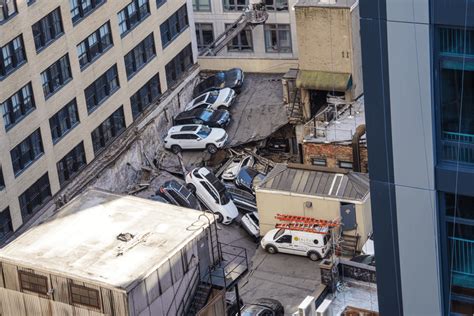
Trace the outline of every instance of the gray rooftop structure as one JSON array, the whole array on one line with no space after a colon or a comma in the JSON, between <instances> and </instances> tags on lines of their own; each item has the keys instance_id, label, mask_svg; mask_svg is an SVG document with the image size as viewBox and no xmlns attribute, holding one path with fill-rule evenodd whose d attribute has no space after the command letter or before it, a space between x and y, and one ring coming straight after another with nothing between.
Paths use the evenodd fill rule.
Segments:
<instances>
[{"instance_id":1,"label":"gray rooftop structure","mask_svg":"<svg viewBox=\"0 0 474 316\"><path fill-rule=\"evenodd\" d=\"M303 194L306 195L337 198L343 200L357 201L361 202L365 201L369 194L369 178L368 174L352 172L341 173L318 170L309 166L303 166L297 167L295 165L277 164L262 182L257 189L283 191Z\"/></svg>"}]
</instances>

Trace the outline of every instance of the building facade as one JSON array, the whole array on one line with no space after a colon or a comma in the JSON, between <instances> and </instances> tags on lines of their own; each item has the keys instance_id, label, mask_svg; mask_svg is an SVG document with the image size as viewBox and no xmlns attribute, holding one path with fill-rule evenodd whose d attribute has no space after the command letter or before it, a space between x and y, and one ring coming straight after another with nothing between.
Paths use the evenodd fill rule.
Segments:
<instances>
[{"instance_id":1,"label":"building facade","mask_svg":"<svg viewBox=\"0 0 474 316\"><path fill-rule=\"evenodd\" d=\"M214 70L221 70L235 67L239 67L248 72L285 73L289 68L297 66L298 47L296 43L296 32L295 15L293 7L298 0L265 0L266 8L269 15L267 22L263 25L259 25L253 28L248 27L236 37L216 56L199 58L199 63L203 69ZM235 22L249 4L249 0L193 0L194 13L196 24L196 34L198 47L202 49L211 43L231 25Z\"/></svg>"},{"instance_id":2,"label":"building facade","mask_svg":"<svg viewBox=\"0 0 474 316\"><path fill-rule=\"evenodd\" d=\"M3 237L18 228L31 217L88 164L105 152L106 148L125 130L144 118L141 114L152 108L187 75L187 71L195 64L197 54L191 1L137 0L123 2L106 0L79 1L75 0L36 1L0 0L0 111L2 115L0 126L0 233Z\"/></svg>"},{"instance_id":3,"label":"building facade","mask_svg":"<svg viewBox=\"0 0 474 316\"><path fill-rule=\"evenodd\" d=\"M365 102L369 156L375 248L377 259L377 276L380 313L384 315L425 315L470 314L474 313L474 256L474 223L473 219L474 191L473 181L474 177L474 127L472 123L474 116L474 9L472 1L423 0L408 3L395 0L363 1L361 3L361 28L364 74Z\"/></svg>"}]
</instances>

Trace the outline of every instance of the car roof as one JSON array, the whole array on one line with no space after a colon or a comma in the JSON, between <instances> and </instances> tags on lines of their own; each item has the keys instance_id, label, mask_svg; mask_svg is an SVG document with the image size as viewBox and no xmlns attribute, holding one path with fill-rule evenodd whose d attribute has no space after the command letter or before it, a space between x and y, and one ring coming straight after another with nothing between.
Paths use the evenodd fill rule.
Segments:
<instances>
[{"instance_id":1,"label":"car roof","mask_svg":"<svg viewBox=\"0 0 474 316\"><path fill-rule=\"evenodd\" d=\"M178 134L184 132L196 132L200 129L201 125L197 124L188 124L184 125L180 125L171 127L169 131L168 130L168 134Z\"/></svg>"},{"instance_id":2,"label":"car roof","mask_svg":"<svg viewBox=\"0 0 474 316\"><path fill-rule=\"evenodd\" d=\"M213 110L212 109L202 108L196 108L191 110L182 112L178 114L175 118L176 119L184 119L189 118L198 117L200 116L202 112L207 111L213 112Z\"/></svg>"}]
</instances>

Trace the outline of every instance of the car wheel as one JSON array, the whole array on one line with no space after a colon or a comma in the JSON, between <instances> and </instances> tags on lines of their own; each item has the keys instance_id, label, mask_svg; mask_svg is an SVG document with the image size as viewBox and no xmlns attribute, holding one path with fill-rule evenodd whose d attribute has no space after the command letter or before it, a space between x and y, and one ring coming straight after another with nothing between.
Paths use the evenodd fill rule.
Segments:
<instances>
[{"instance_id":1,"label":"car wheel","mask_svg":"<svg viewBox=\"0 0 474 316\"><path fill-rule=\"evenodd\" d=\"M206 147L209 153L211 154L215 154L218 150L218 148L213 144L208 144Z\"/></svg>"},{"instance_id":2,"label":"car wheel","mask_svg":"<svg viewBox=\"0 0 474 316\"><path fill-rule=\"evenodd\" d=\"M317 261L321 258L319 254L316 252L309 252L308 255L309 259L313 261Z\"/></svg>"},{"instance_id":3,"label":"car wheel","mask_svg":"<svg viewBox=\"0 0 474 316\"><path fill-rule=\"evenodd\" d=\"M226 106L222 105L220 105L220 107L219 105L217 109L220 110L225 110L228 108Z\"/></svg>"},{"instance_id":4,"label":"car wheel","mask_svg":"<svg viewBox=\"0 0 474 316\"><path fill-rule=\"evenodd\" d=\"M186 186L191 192L192 193L194 194L196 192L196 188L194 184L190 183L186 184Z\"/></svg>"},{"instance_id":5,"label":"car wheel","mask_svg":"<svg viewBox=\"0 0 474 316\"><path fill-rule=\"evenodd\" d=\"M276 254L278 251L276 247L271 245L269 245L265 248L268 253L272 254Z\"/></svg>"},{"instance_id":6,"label":"car wheel","mask_svg":"<svg viewBox=\"0 0 474 316\"><path fill-rule=\"evenodd\" d=\"M171 151L176 154L178 154L182 150L180 146L176 145L172 145L171 147Z\"/></svg>"},{"instance_id":7,"label":"car wheel","mask_svg":"<svg viewBox=\"0 0 474 316\"><path fill-rule=\"evenodd\" d=\"M223 219L223 215L221 213L217 213L218 218L217 219L218 223L222 223L224 218Z\"/></svg>"}]
</instances>

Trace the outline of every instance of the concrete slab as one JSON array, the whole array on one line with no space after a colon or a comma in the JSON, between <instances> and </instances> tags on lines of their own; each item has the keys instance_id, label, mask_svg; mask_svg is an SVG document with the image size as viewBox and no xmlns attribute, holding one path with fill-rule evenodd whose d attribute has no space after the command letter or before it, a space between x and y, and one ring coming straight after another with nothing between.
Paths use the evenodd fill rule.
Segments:
<instances>
[{"instance_id":1,"label":"concrete slab","mask_svg":"<svg viewBox=\"0 0 474 316\"><path fill-rule=\"evenodd\" d=\"M332 297L327 297L333 301L329 307L329 315L332 316L341 315L341 314L347 306L350 306L373 311L378 312L378 307L377 288L375 284L355 281L356 280L346 279L346 287L342 290L335 293Z\"/></svg>"}]
</instances>

